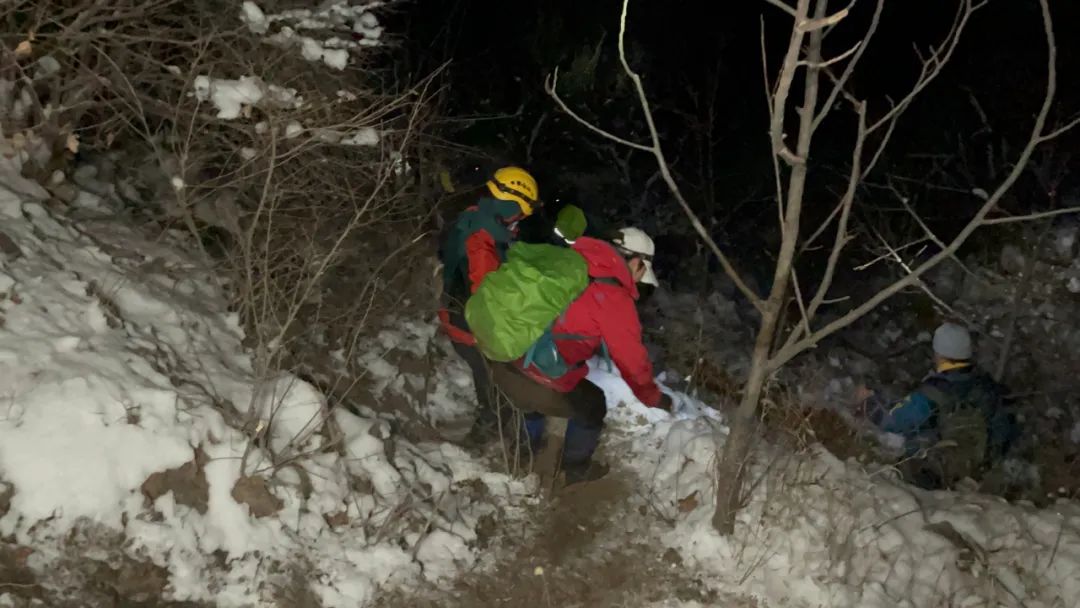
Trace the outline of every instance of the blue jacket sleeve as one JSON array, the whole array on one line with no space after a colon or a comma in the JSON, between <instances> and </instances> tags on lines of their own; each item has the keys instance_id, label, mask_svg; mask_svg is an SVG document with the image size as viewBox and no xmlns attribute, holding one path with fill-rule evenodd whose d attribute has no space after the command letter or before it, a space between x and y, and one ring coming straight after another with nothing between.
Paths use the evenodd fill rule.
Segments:
<instances>
[{"instance_id":1,"label":"blue jacket sleeve","mask_svg":"<svg viewBox=\"0 0 1080 608\"><path fill-rule=\"evenodd\" d=\"M918 433L930 419L932 415L932 402L928 397L919 391L915 391L900 401L890 406L883 404L872 404L869 414L871 420L886 432L909 436Z\"/></svg>"}]
</instances>

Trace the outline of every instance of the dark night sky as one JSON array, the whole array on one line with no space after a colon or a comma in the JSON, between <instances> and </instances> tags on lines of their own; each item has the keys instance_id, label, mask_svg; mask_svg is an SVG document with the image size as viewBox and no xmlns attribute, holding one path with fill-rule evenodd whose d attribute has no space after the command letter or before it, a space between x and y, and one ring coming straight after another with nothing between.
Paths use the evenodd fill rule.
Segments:
<instances>
[{"instance_id":1,"label":"dark night sky","mask_svg":"<svg viewBox=\"0 0 1080 608\"><path fill-rule=\"evenodd\" d=\"M553 67L536 65L533 53L536 31L546 15L558 18L558 41L568 46L593 42L606 30L611 47L617 31L619 0L541 0L510 2L499 0L446 0L416 3L407 10L406 32L413 52L430 67L450 57L454 80L467 83L478 77L493 83L520 78L539 87L543 75ZM776 59L785 41L788 18L761 0L637 0L631 3L630 40L642 45L650 59L646 79L651 82L672 80L675 76L694 78L720 60L729 78L729 97L752 96L761 104L760 19L764 14L771 59ZM1033 86L1042 86L1045 55L1040 17L1036 0L991 0L973 19L945 81L1011 97L1009 87L1029 98ZM878 32L861 73L860 84L870 93L883 92L907 82L916 66L912 43L924 48L941 37L957 5L951 0L889 0ZM1072 24L1080 22L1080 3L1069 0L1052 0L1064 75L1072 73L1080 40L1072 33ZM832 46L846 49L845 33L859 29L873 8L870 0L862 0L845 28L831 37Z\"/></svg>"},{"instance_id":2,"label":"dark night sky","mask_svg":"<svg viewBox=\"0 0 1080 608\"><path fill-rule=\"evenodd\" d=\"M518 154L536 117L555 108L542 91L543 77L557 65L565 67L580 45L595 44L605 32L606 60L613 60L620 0L442 0L418 2L407 7L391 28L403 32L408 64L415 74L424 74L449 59L447 110L457 116L511 113L524 103L523 115L509 137ZM670 110L692 110L691 97L703 90L711 75L719 80L717 110L724 118L717 126L717 168L744 175L768 166L765 101L760 48L763 17L770 64L773 69L785 47L791 20L761 0L632 0L628 39L645 59L637 63L665 136L676 138L688 129ZM966 138L982 128L969 100L969 89L984 107L996 136L1020 145L1042 100L1046 74L1046 50L1037 0L992 0L973 16L953 61L906 115L890 152L899 156L911 152L953 152L958 138ZM924 49L941 40L958 7L955 0L886 0L882 23L853 81L856 92L875 108L885 108L887 95L902 94L914 79L919 65L912 45ZM1080 112L1080 87L1070 75L1080 73L1080 39L1071 30L1080 20L1080 1L1051 0L1059 46L1059 102L1052 121ZM849 152L850 119L832 120L814 142L817 162L840 165ZM850 18L826 41L828 55L844 51L860 35L873 8L872 0L861 0ZM629 98L613 100L599 115L606 126L614 128L638 114L635 102ZM546 129L543 135L554 155L590 134L567 124L562 130ZM564 168L534 164L542 180ZM466 139L465 145L483 145ZM1065 144L1076 147L1075 137ZM733 191L739 184L723 185Z\"/></svg>"}]
</instances>

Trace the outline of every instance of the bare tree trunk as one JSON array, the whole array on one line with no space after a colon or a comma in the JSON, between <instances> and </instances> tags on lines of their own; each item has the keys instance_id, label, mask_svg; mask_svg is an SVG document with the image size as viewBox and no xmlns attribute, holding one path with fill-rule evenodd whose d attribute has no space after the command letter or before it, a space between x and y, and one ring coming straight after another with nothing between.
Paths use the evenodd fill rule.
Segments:
<instances>
[{"instance_id":1,"label":"bare tree trunk","mask_svg":"<svg viewBox=\"0 0 1080 608\"><path fill-rule=\"evenodd\" d=\"M722 455L717 465L717 484L716 507L712 520L714 528L724 535L733 533L735 516L741 506L741 491L745 469L750 449L750 438L754 435L756 414L768 372L768 361L779 312L770 298L762 312L762 320L752 355L750 369L740 404L732 421Z\"/></svg>"},{"instance_id":2,"label":"bare tree trunk","mask_svg":"<svg viewBox=\"0 0 1080 608\"><path fill-rule=\"evenodd\" d=\"M810 32L806 58L806 70L803 103L799 110L799 128L794 159L785 153L787 149L782 137L787 94L799 63L798 57L805 34L798 28L794 28L773 108L771 135L774 154L786 160L791 166L785 208L783 214L781 246L774 271L772 288L763 308L761 322L751 359L751 366L742 398L718 467L717 505L712 522L715 528L723 534L730 534L733 530L735 516L741 501L741 491L756 414L769 371L770 356L778 329L778 322L784 309L799 235L801 212L818 98L823 28ZM810 8L810 0L800 0L795 9L797 23L805 20ZM828 0L817 0L814 6L814 19L820 20L826 16Z\"/></svg>"}]
</instances>

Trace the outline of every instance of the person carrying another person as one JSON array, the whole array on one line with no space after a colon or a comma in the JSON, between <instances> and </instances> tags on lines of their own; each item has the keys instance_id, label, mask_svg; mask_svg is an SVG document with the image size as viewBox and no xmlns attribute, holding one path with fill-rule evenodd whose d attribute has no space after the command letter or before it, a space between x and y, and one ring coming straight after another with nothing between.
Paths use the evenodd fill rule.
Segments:
<instances>
[{"instance_id":1,"label":"person carrying another person","mask_svg":"<svg viewBox=\"0 0 1080 608\"><path fill-rule=\"evenodd\" d=\"M593 466L592 457L599 443L607 411L604 391L586 380L589 360L598 354L613 364L638 399L647 406L671 411L672 398L662 392L654 380L652 366L642 341L642 331L635 304L639 283L656 284L651 262L656 249L650 237L638 228L623 228L609 242L589 237L579 237L568 248L545 244L515 243L510 249L505 264L490 275L466 305L466 314L479 348L491 361L492 380L524 415L522 447L536 453L544 440L546 415L569 418L560 465L567 484L598 478L606 472L606 466Z\"/></svg>"},{"instance_id":2,"label":"person carrying another person","mask_svg":"<svg viewBox=\"0 0 1080 608\"><path fill-rule=\"evenodd\" d=\"M864 386L856 389L856 401L866 417L884 431L900 435L905 439L905 458L899 469L909 482L927 489L949 488L965 477L979 479L994 463L1003 459L1018 435L1016 420L1004 403L1005 388L974 365L972 339L967 329L955 323L946 323L937 328L933 337L934 369L914 391L898 402L889 404Z\"/></svg>"},{"instance_id":3,"label":"person carrying another person","mask_svg":"<svg viewBox=\"0 0 1080 608\"><path fill-rule=\"evenodd\" d=\"M517 222L531 215L539 205L539 190L535 178L521 167L509 166L497 169L486 183L489 196L482 197L472 206L465 210L445 232L440 245L439 257L443 265L442 301L439 316L441 327L449 337L456 352L469 366L473 377L478 405L477 417L469 433L468 442L481 443L491 436L498 434L502 412L496 408L486 362L478 350L464 313L465 303L479 287L486 276L501 265L511 244L515 240Z\"/></svg>"}]
</instances>

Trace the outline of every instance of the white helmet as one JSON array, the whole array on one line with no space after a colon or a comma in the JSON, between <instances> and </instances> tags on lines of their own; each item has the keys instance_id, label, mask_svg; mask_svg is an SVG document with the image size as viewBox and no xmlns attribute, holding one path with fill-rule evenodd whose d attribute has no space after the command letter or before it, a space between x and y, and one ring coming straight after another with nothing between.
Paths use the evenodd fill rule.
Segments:
<instances>
[{"instance_id":1,"label":"white helmet","mask_svg":"<svg viewBox=\"0 0 1080 608\"><path fill-rule=\"evenodd\" d=\"M652 239L642 230L634 227L621 228L613 242L627 255L641 258L645 266L645 272L640 281L643 283L658 286L658 281L652 266L652 259L655 253L655 245Z\"/></svg>"}]
</instances>

